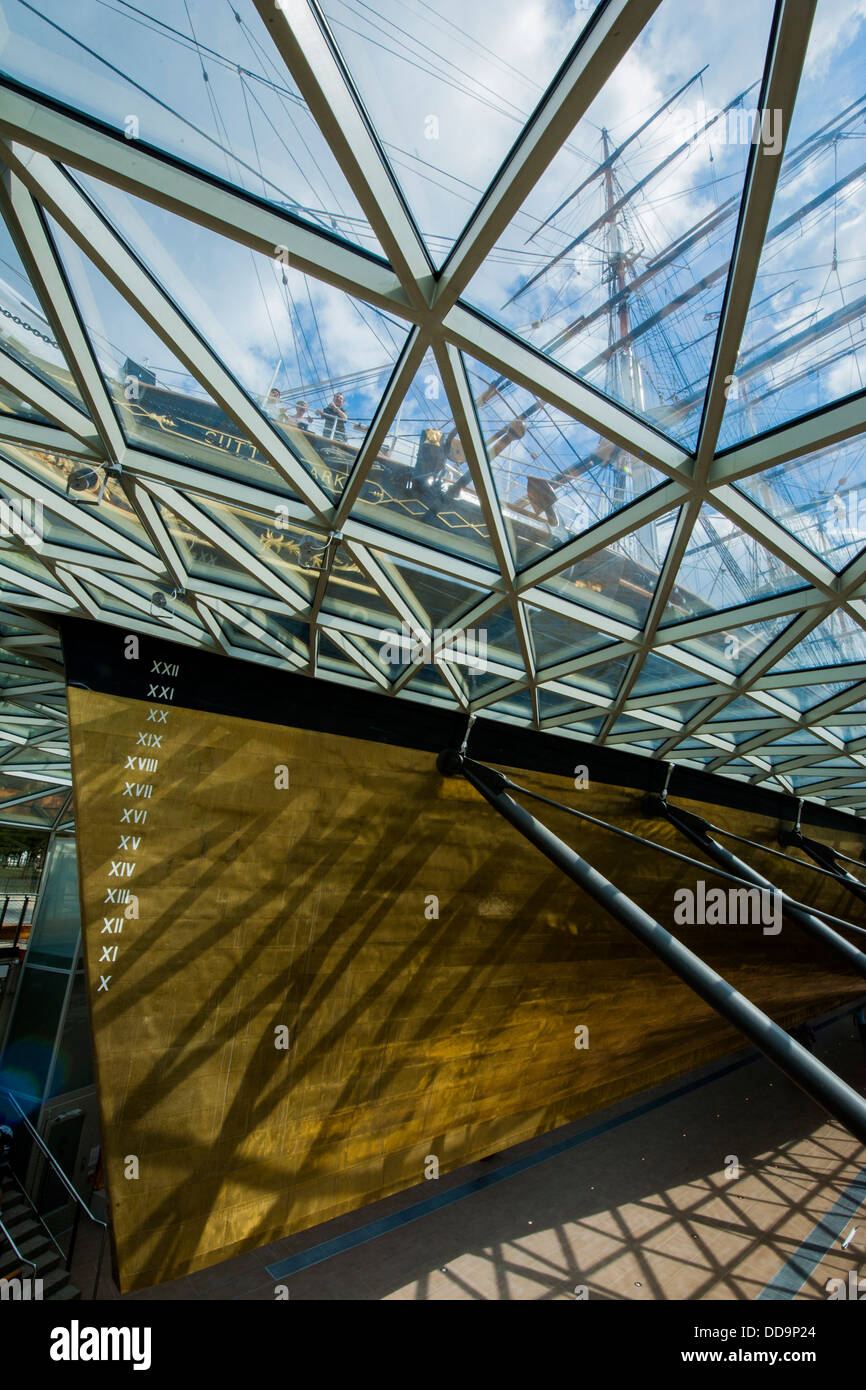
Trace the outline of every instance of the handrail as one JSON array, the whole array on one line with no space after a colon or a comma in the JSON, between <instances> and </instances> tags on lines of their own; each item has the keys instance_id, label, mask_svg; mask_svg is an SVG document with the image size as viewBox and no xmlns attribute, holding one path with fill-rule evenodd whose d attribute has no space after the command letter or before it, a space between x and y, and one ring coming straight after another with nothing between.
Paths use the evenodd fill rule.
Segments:
<instances>
[{"instance_id":1,"label":"handrail","mask_svg":"<svg viewBox=\"0 0 866 1390\"><path fill-rule=\"evenodd\" d=\"M4 1095L11 1101L27 1128L74 1201L81 1207L84 1212L94 1223L103 1227L107 1230L107 1223L95 1216L71 1183L46 1145L12 1092L5 1090Z\"/></svg>"},{"instance_id":2,"label":"handrail","mask_svg":"<svg viewBox=\"0 0 866 1390\"><path fill-rule=\"evenodd\" d=\"M96 1225L102 1227L103 1232L100 1242L100 1248L94 1276L92 1298L96 1299L103 1259L108 1228L108 1223L96 1217L73 1186L12 1092L4 1088L3 1093L15 1108L36 1143L76 1204L76 1209L70 1246L66 1259L67 1271L71 1270L72 1260L80 1217L79 1208ZM60 1250L58 1243L24 1190L23 1183L19 1183L22 1193L55 1245Z\"/></svg>"},{"instance_id":3,"label":"handrail","mask_svg":"<svg viewBox=\"0 0 866 1390\"><path fill-rule=\"evenodd\" d=\"M1 1219L0 1220L0 1229L7 1240L17 1258L24 1264L30 1265L34 1272L35 1277L38 1273L38 1269L35 1262L23 1256Z\"/></svg>"},{"instance_id":4,"label":"handrail","mask_svg":"<svg viewBox=\"0 0 866 1390\"><path fill-rule=\"evenodd\" d=\"M35 1219L43 1228L50 1241L55 1247L61 1257L65 1258L65 1253L55 1236L41 1216L21 1183L13 1172L18 1192L32 1212ZM12 1172L11 1165L9 1165L10 1172Z\"/></svg>"},{"instance_id":5,"label":"handrail","mask_svg":"<svg viewBox=\"0 0 866 1390\"><path fill-rule=\"evenodd\" d=\"M8 989L16 971L21 968L21 963L18 958L17 952L10 950L5 952L0 951L0 962L7 956L5 972L0 976L0 1006L4 1002ZM0 947L6 944L0 941Z\"/></svg>"}]
</instances>

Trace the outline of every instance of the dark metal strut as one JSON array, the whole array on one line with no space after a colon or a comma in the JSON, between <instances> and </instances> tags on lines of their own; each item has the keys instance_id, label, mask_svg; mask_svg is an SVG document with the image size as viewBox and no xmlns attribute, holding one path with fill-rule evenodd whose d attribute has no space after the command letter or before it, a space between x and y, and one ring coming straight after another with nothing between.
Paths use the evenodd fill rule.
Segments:
<instances>
[{"instance_id":1,"label":"dark metal strut","mask_svg":"<svg viewBox=\"0 0 866 1390\"><path fill-rule=\"evenodd\" d=\"M742 994L508 795L507 790L518 790L507 777L450 749L440 754L436 765L443 776L463 776L492 806L555 865L646 946L707 1003L736 1028L826 1112L836 1119L862 1142L866 1142L866 1102L856 1091L805 1049Z\"/></svg>"},{"instance_id":2,"label":"dark metal strut","mask_svg":"<svg viewBox=\"0 0 866 1390\"><path fill-rule=\"evenodd\" d=\"M665 797L651 798L649 804L674 825L688 838L710 856L724 869L775 895L785 914L803 930L834 952L862 976L866 979L866 954L813 914L792 899L767 879L716 841L710 833L713 827L700 817L668 803Z\"/></svg>"},{"instance_id":3,"label":"dark metal strut","mask_svg":"<svg viewBox=\"0 0 866 1390\"><path fill-rule=\"evenodd\" d=\"M866 886L842 865L831 848L804 835L801 830L798 823L794 828L780 837L783 844L796 847L806 854L821 868L827 872L849 891L849 893L862 903L866 902Z\"/></svg>"}]
</instances>

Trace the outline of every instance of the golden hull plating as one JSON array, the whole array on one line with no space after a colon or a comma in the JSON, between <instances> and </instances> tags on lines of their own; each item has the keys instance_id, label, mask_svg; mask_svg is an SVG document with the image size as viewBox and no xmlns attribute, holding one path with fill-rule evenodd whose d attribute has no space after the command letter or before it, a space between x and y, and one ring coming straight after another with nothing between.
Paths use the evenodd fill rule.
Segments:
<instances>
[{"instance_id":1,"label":"golden hull plating","mask_svg":"<svg viewBox=\"0 0 866 1390\"><path fill-rule=\"evenodd\" d=\"M432 755L416 750L69 688L84 932L117 1277L123 1292L177 1277L424 1181L428 1155L445 1171L546 1131L742 1046L740 1037L510 828L466 784L441 780ZM675 928L684 941L785 1027L864 994L864 984L787 922L778 937L753 926ZM694 870L543 807L544 821L665 925L673 925L674 892L700 877ZM578 792L566 766L561 777L516 771L517 782L690 852L669 826L643 816L639 793L597 784ZM865 916L844 891L818 876L746 850L744 855L795 895L862 922ZM778 822L713 807L715 823L775 846ZM589 1048L574 1046L579 1025L589 1028Z\"/></svg>"}]
</instances>

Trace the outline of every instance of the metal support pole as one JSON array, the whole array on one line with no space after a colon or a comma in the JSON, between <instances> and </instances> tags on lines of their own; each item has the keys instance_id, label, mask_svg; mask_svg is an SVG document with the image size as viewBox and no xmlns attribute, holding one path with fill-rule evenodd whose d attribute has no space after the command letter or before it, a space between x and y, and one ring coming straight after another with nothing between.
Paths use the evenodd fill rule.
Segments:
<instances>
[{"instance_id":1,"label":"metal support pole","mask_svg":"<svg viewBox=\"0 0 866 1390\"><path fill-rule=\"evenodd\" d=\"M505 818L552 862L646 946L707 1003L737 1029L821 1107L862 1142L866 1142L866 1100L807 1051L743 995L529 813L505 793L509 781L499 773L462 756L456 749L440 753L437 765L443 776L462 776Z\"/></svg>"},{"instance_id":2,"label":"metal support pole","mask_svg":"<svg viewBox=\"0 0 866 1390\"><path fill-rule=\"evenodd\" d=\"M80 1208L77 1203L74 1208L73 1223L70 1241L65 1264L67 1272L71 1271L74 1253L80 1221Z\"/></svg>"},{"instance_id":3,"label":"metal support pole","mask_svg":"<svg viewBox=\"0 0 866 1390\"><path fill-rule=\"evenodd\" d=\"M866 886L839 863L832 849L804 835L795 827L793 831L783 834L780 838L781 843L787 846L797 846L817 864L830 873L856 898L861 902L866 902Z\"/></svg>"},{"instance_id":4,"label":"metal support pole","mask_svg":"<svg viewBox=\"0 0 866 1390\"><path fill-rule=\"evenodd\" d=\"M9 901L9 895L7 894L4 900L2 910L0 913L0 928L1 930L4 923Z\"/></svg>"},{"instance_id":5,"label":"metal support pole","mask_svg":"<svg viewBox=\"0 0 866 1390\"><path fill-rule=\"evenodd\" d=\"M17 949L21 931L26 911L29 904L29 896L25 896L23 900L13 942L13 950Z\"/></svg>"},{"instance_id":6,"label":"metal support pole","mask_svg":"<svg viewBox=\"0 0 866 1390\"><path fill-rule=\"evenodd\" d=\"M858 973L866 979L866 954L813 914L795 905L788 896L746 863L718 843L709 833L710 827L707 822L689 812L658 799L657 804L660 813L667 817L677 828L728 872L735 874L776 895L785 914L811 936L833 951Z\"/></svg>"}]
</instances>

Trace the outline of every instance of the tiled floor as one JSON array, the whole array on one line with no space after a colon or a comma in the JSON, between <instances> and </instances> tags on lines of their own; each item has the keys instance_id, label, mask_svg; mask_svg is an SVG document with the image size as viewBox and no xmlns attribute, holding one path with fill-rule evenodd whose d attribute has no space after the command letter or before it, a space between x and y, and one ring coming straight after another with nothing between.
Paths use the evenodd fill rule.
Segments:
<instances>
[{"instance_id":1,"label":"tiled floor","mask_svg":"<svg viewBox=\"0 0 866 1390\"><path fill-rule=\"evenodd\" d=\"M866 1164L866 1151L763 1059L736 1069L536 1165L379 1236L275 1281L266 1267L429 1199L525 1155L540 1154L554 1143L630 1113L640 1105L721 1070L719 1063L513 1150L347 1216L128 1299L273 1299L279 1295L301 1300L460 1299L755 1299ZM866 1088L866 1054L847 1016L820 1029L817 1054L862 1093ZM856 1271L866 1281L866 1205L858 1231L844 1252L840 1246L851 1225L835 1239L797 1297L825 1299L827 1280ZM90 1236L83 1231L72 1274L86 1294L92 1286L95 1252ZM101 1298L119 1298L106 1269L100 1283Z\"/></svg>"}]
</instances>

